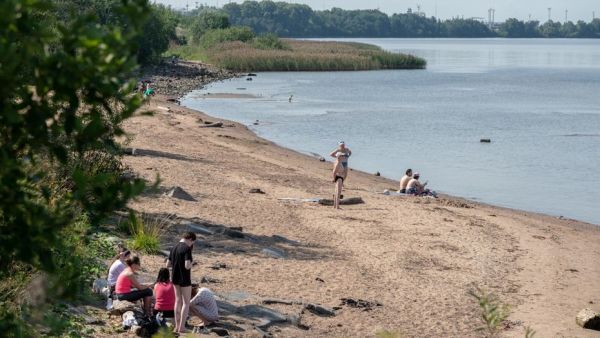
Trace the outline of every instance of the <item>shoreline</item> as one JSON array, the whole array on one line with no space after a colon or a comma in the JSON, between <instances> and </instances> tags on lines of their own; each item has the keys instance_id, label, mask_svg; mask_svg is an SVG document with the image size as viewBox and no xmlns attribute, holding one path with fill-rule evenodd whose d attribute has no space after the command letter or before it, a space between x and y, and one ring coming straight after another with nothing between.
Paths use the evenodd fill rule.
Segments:
<instances>
[{"instance_id":1,"label":"shoreline","mask_svg":"<svg viewBox=\"0 0 600 338\"><path fill-rule=\"evenodd\" d=\"M261 304L265 298L296 300L340 308L332 318L300 312L301 323L310 328L308 332L291 325L279 324L268 330L275 335L297 337L305 336L324 337L337 336L372 337L383 330L400 333L405 336L447 336L480 337L479 307L467 293L476 285L490 291L513 308L501 336L522 337L526 326L531 326L539 336L564 336L593 337L595 332L582 329L575 324L575 314L585 307L600 311L600 266L593 263L600 260L600 227L587 223L490 205L457 197L445 196L439 199L385 196L377 193L396 185L395 181L354 170L350 171L345 196L363 198L365 204L346 206L340 211L310 203L283 201L279 198L329 198L334 191L329 179L332 164L283 147L259 137L243 124L214 118L206 114L177 105L160 94L145 108L156 112L154 116L137 116L126 122L125 129L132 135L131 146L151 153L124 157L124 163L141 177L153 181L159 174L163 191L178 185L197 200L185 201L154 194L141 197L130 205L133 209L151 214L172 214L177 216L179 227L168 234L167 244L177 239L177 231L190 222L242 229L245 238L231 238L221 235L200 235L200 244L193 252L199 263L193 271L193 281L207 275L221 281L207 286L223 297L242 293L249 296L235 302L240 305ZM342 297L379 302L383 305L366 312L339 304ZM162 264L162 257L150 256L143 258L149 276ZM302 308L282 305L272 307L291 316ZM208 121L225 123L222 128L199 127ZM257 333L250 330L235 334L242 337L251 337ZM213 270L211 265L226 263L227 269ZM265 194L249 193L254 188L260 188ZM226 315L222 320L228 324L232 319ZM273 251L282 257L272 257Z\"/></svg>"}]
</instances>

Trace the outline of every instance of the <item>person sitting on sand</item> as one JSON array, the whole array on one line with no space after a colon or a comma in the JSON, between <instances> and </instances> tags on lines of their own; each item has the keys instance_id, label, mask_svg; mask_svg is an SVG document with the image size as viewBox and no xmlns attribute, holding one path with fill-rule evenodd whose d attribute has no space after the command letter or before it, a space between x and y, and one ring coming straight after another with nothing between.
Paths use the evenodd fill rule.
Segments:
<instances>
[{"instance_id":1,"label":"person sitting on sand","mask_svg":"<svg viewBox=\"0 0 600 338\"><path fill-rule=\"evenodd\" d=\"M215 299L213 293L209 289L205 288L200 288L195 296L191 299L190 304L190 313L200 318L205 326L211 323L218 321L218 307Z\"/></svg>"},{"instance_id":2,"label":"person sitting on sand","mask_svg":"<svg viewBox=\"0 0 600 338\"><path fill-rule=\"evenodd\" d=\"M418 195L422 195L425 191L425 186L429 183L427 182L423 183L423 184L419 181L420 175L418 172L414 173L413 177L408 183L406 188L406 192L407 194Z\"/></svg>"},{"instance_id":3,"label":"person sitting on sand","mask_svg":"<svg viewBox=\"0 0 600 338\"><path fill-rule=\"evenodd\" d=\"M436 198L437 198L437 194L433 191L428 190L430 189L425 189L425 187L428 183L427 181L423 184L419 181L420 175L418 172L413 174L413 178L411 179L407 185L406 192L408 194L419 196L432 196Z\"/></svg>"},{"instance_id":4,"label":"person sitting on sand","mask_svg":"<svg viewBox=\"0 0 600 338\"><path fill-rule=\"evenodd\" d=\"M130 256L130 252L127 248L120 246L118 252L117 256L116 256L114 261L111 265L108 273L107 280L110 292L109 298L112 298L112 295L115 291L117 280L120 274L125 270L127 266L126 266L125 262Z\"/></svg>"},{"instance_id":5,"label":"person sitting on sand","mask_svg":"<svg viewBox=\"0 0 600 338\"><path fill-rule=\"evenodd\" d=\"M343 183L347 176L348 170L348 160L352 153L350 149L346 147L344 141L340 141L337 148L331 152L330 156L336 158L334 165L333 174L333 182L335 183L334 208L339 209L339 200L341 197L343 187Z\"/></svg>"},{"instance_id":6,"label":"person sitting on sand","mask_svg":"<svg viewBox=\"0 0 600 338\"><path fill-rule=\"evenodd\" d=\"M116 299L120 301L125 301L134 302L143 298L143 306L145 315L149 316L152 312L151 310L153 293L151 288L138 282L136 277L136 273L141 267L140 259L136 255L126 260L127 267L118 277L115 289L116 295ZM134 287L138 290L133 290Z\"/></svg>"},{"instance_id":7,"label":"person sitting on sand","mask_svg":"<svg viewBox=\"0 0 600 338\"><path fill-rule=\"evenodd\" d=\"M154 286L155 304L153 312L153 315L156 316L160 313L162 313L162 318L174 318L175 298L175 290L173 285L170 280L170 274L169 269L165 268L160 268L156 282Z\"/></svg>"},{"instance_id":8,"label":"person sitting on sand","mask_svg":"<svg viewBox=\"0 0 600 338\"><path fill-rule=\"evenodd\" d=\"M407 169L404 176L401 178L400 183L400 187L399 192L402 193L406 193L406 189L409 182L412 178L412 169Z\"/></svg>"}]
</instances>

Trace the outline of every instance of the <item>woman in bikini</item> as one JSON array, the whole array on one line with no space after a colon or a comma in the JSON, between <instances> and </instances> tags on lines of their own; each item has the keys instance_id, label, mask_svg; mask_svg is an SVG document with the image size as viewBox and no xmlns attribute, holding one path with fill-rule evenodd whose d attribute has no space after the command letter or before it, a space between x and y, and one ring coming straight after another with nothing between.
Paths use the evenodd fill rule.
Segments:
<instances>
[{"instance_id":1,"label":"woman in bikini","mask_svg":"<svg viewBox=\"0 0 600 338\"><path fill-rule=\"evenodd\" d=\"M340 141L337 148L332 152L331 152L330 156L336 158L333 171L333 180L335 184L334 207L335 209L339 209L339 200L340 202L343 186L343 182L346 178L348 171L348 160L352 153L350 149L346 147L345 143L342 141Z\"/></svg>"}]
</instances>

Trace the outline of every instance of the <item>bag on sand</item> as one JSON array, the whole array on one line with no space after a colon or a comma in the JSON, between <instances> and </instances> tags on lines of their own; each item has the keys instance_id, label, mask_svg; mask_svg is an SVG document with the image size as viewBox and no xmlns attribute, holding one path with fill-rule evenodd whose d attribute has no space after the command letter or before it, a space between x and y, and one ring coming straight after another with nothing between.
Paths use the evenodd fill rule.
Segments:
<instances>
[{"instance_id":1,"label":"bag on sand","mask_svg":"<svg viewBox=\"0 0 600 338\"><path fill-rule=\"evenodd\" d=\"M156 333L157 333L160 328L160 325L154 320L145 317L139 320L138 319L138 324L141 328L137 334L138 336L143 337L151 337Z\"/></svg>"}]
</instances>

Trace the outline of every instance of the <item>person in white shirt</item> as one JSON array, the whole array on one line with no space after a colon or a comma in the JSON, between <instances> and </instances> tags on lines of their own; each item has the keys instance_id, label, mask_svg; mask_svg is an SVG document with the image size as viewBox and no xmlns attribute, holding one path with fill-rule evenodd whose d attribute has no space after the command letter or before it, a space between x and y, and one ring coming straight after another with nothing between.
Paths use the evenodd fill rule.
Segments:
<instances>
[{"instance_id":1,"label":"person in white shirt","mask_svg":"<svg viewBox=\"0 0 600 338\"><path fill-rule=\"evenodd\" d=\"M111 265L109 269L107 280L110 291L111 297L114 292L118 277L125 269L127 267L125 263L126 259L130 257L131 253L128 249L124 247L120 247L117 255L114 262Z\"/></svg>"}]
</instances>

